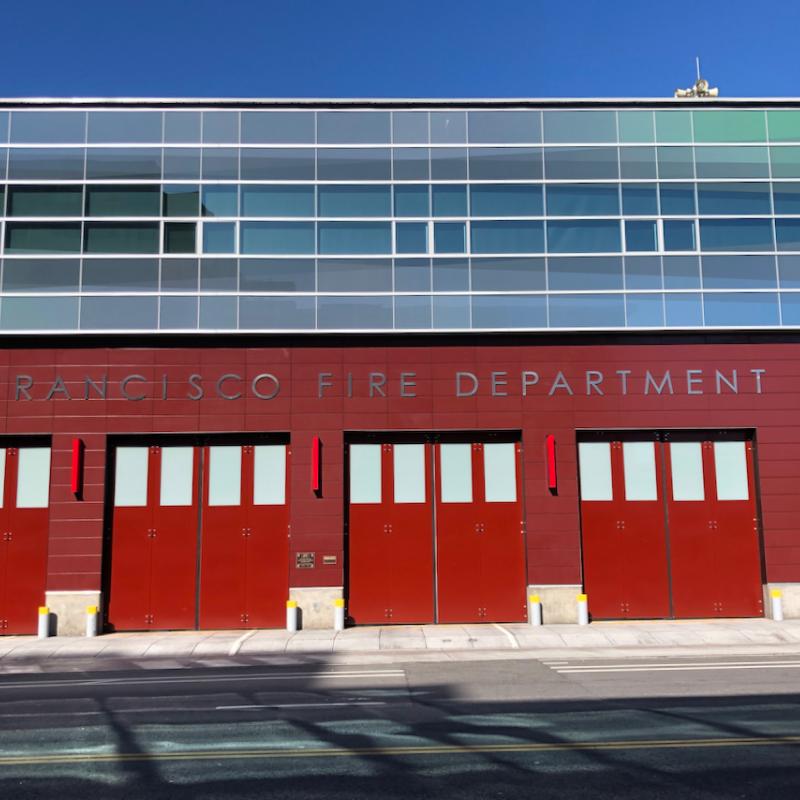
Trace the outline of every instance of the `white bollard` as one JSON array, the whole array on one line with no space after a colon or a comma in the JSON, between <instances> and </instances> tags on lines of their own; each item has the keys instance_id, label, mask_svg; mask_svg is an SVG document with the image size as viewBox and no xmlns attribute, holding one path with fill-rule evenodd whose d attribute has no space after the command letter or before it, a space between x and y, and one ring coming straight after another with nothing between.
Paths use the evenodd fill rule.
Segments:
<instances>
[{"instance_id":1,"label":"white bollard","mask_svg":"<svg viewBox=\"0 0 800 800\"><path fill-rule=\"evenodd\" d=\"M286 604L286 629L290 632L297 632L298 628L298 612L297 601L289 600Z\"/></svg>"},{"instance_id":2,"label":"white bollard","mask_svg":"<svg viewBox=\"0 0 800 800\"><path fill-rule=\"evenodd\" d=\"M86 637L96 637L98 633L98 606L86 606L86 622L85 633Z\"/></svg>"},{"instance_id":3,"label":"white bollard","mask_svg":"<svg viewBox=\"0 0 800 800\"><path fill-rule=\"evenodd\" d=\"M539 595L529 595L529 623L533 626L542 626L542 607Z\"/></svg>"},{"instance_id":4,"label":"white bollard","mask_svg":"<svg viewBox=\"0 0 800 800\"><path fill-rule=\"evenodd\" d=\"M577 605L578 625L588 625L589 621L588 608L588 598L586 594L579 594L577 597Z\"/></svg>"},{"instance_id":5,"label":"white bollard","mask_svg":"<svg viewBox=\"0 0 800 800\"><path fill-rule=\"evenodd\" d=\"M50 615L49 608L45 606L38 607L38 628L37 633L39 639L44 639L49 637L50 629Z\"/></svg>"},{"instance_id":6,"label":"white bollard","mask_svg":"<svg viewBox=\"0 0 800 800\"><path fill-rule=\"evenodd\" d=\"M772 619L775 621L783 621L784 619L782 600L782 591L779 589L773 589L770 593L771 597Z\"/></svg>"},{"instance_id":7,"label":"white bollard","mask_svg":"<svg viewBox=\"0 0 800 800\"><path fill-rule=\"evenodd\" d=\"M339 631L343 631L345 627L345 601L341 598L334 599L334 630Z\"/></svg>"}]
</instances>

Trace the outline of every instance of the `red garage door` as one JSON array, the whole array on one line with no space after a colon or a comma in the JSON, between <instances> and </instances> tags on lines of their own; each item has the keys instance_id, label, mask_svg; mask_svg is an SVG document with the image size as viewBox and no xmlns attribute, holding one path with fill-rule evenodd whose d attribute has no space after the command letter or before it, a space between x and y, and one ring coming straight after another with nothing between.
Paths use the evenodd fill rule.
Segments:
<instances>
[{"instance_id":1,"label":"red garage door","mask_svg":"<svg viewBox=\"0 0 800 800\"><path fill-rule=\"evenodd\" d=\"M451 443L379 444L350 444L350 480L348 613L356 623L402 622L406 623L508 621L525 619L525 564L521 506L520 445L514 442L455 442Z\"/></svg>"},{"instance_id":2,"label":"red garage door","mask_svg":"<svg viewBox=\"0 0 800 800\"><path fill-rule=\"evenodd\" d=\"M45 603L45 594L49 509L50 459L51 452L49 447L0 448L0 634L35 634L38 619L37 608Z\"/></svg>"},{"instance_id":3,"label":"red garage door","mask_svg":"<svg viewBox=\"0 0 800 800\"><path fill-rule=\"evenodd\" d=\"M660 433L647 441L585 441L579 443L584 582L592 615L597 618L637 618L735 616L757 616L764 612L761 597L761 570L755 496L752 442L726 435L716 441L700 436L694 438Z\"/></svg>"},{"instance_id":4,"label":"red garage door","mask_svg":"<svg viewBox=\"0 0 800 800\"><path fill-rule=\"evenodd\" d=\"M117 630L262 627L281 624L288 592L288 513L286 501L286 469L287 449L285 445L227 445L123 446L116 448L114 501L109 602L107 620L110 628Z\"/></svg>"}]
</instances>

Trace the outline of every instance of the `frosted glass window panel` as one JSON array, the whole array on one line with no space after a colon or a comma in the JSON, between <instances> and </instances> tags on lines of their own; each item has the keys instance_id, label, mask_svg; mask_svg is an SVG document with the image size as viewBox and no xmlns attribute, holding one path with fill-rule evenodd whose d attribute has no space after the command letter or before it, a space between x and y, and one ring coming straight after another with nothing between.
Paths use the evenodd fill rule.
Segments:
<instances>
[{"instance_id":1,"label":"frosted glass window panel","mask_svg":"<svg viewBox=\"0 0 800 800\"><path fill-rule=\"evenodd\" d=\"M468 444L441 444L440 449L441 483L441 503L471 503L473 499L472 486L472 463L471 456L472 446Z\"/></svg>"},{"instance_id":2,"label":"frosted glass window panel","mask_svg":"<svg viewBox=\"0 0 800 800\"><path fill-rule=\"evenodd\" d=\"M194 448L190 446L184 447L163 447L161 453L160 500L160 506L191 506L193 501L193 493L194 471L193 467L194 457Z\"/></svg>"},{"instance_id":3,"label":"frosted glass window panel","mask_svg":"<svg viewBox=\"0 0 800 800\"><path fill-rule=\"evenodd\" d=\"M671 475L672 479L673 501L703 501L705 497L702 458L701 442L670 443Z\"/></svg>"},{"instance_id":4,"label":"frosted glass window panel","mask_svg":"<svg viewBox=\"0 0 800 800\"><path fill-rule=\"evenodd\" d=\"M425 459L425 446L421 444L402 444L393 446L394 494L394 502L400 504L426 502Z\"/></svg>"},{"instance_id":5,"label":"frosted glass window panel","mask_svg":"<svg viewBox=\"0 0 800 800\"><path fill-rule=\"evenodd\" d=\"M365 504L380 503L382 498L381 489L381 445L353 444L350 448L350 503L355 504Z\"/></svg>"},{"instance_id":6,"label":"frosted glass window panel","mask_svg":"<svg viewBox=\"0 0 800 800\"><path fill-rule=\"evenodd\" d=\"M579 470L581 499L587 501L613 501L613 494L611 468L610 444L606 442L580 442L579 447Z\"/></svg>"},{"instance_id":7,"label":"frosted glass window panel","mask_svg":"<svg viewBox=\"0 0 800 800\"><path fill-rule=\"evenodd\" d=\"M734 441L730 442L714 442L714 449L716 485L717 489L717 500L724 501L749 500L749 495L746 456L746 446L744 441Z\"/></svg>"},{"instance_id":8,"label":"frosted glass window panel","mask_svg":"<svg viewBox=\"0 0 800 800\"><path fill-rule=\"evenodd\" d=\"M514 443L492 443L484 445L484 486L486 502L517 502L516 458L516 447Z\"/></svg>"},{"instance_id":9,"label":"frosted glass window panel","mask_svg":"<svg viewBox=\"0 0 800 800\"><path fill-rule=\"evenodd\" d=\"M253 501L255 505L284 505L286 501L286 450L285 445L263 445L254 447L254 474Z\"/></svg>"},{"instance_id":10,"label":"frosted glass window panel","mask_svg":"<svg viewBox=\"0 0 800 800\"><path fill-rule=\"evenodd\" d=\"M49 503L50 466L51 454L50 448L40 447L38 448L20 448L17 481L17 508L47 508Z\"/></svg>"},{"instance_id":11,"label":"frosted glass window panel","mask_svg":"<svg viewBox=\"0 0 800 800\"><path fill-rule=\"evenodd\" d=\"M652 501L658 499L655 462L655 451L653 442L624 442L623 449L625 499L629 501Z\"/></svg>"},{"instance_id":12,"label":"frosted glass window panel","mask_svg":"<svg viewBox=\"0 0 800 800\"><path fill-rule=\"evenodd\" d=\"M115 488L114 505L118 507L143 507L147 505L148 457L148 447L121 447L116 450Z\"/></svg>"},{"instance_id":13,"label":"frosted glass window panel","mask_svg":"<svg viewBox=\"0 0 800 800\"><path fill-rule=\"evenodd\" d=\"M0 508L2 508L4 504L5 484L5 475L6 453L6 448L0 448Z\"/></svg>"},{"instance_id":14,"label":"frosted glass window panel","mask_svg":"<svg viewBox=\"0 0 800 800\"><path fill-rule=\"evenodd\" d=\"M241 504L241 446L211 446L209 450L210 456L209 483L209 506L235 506Z\"/></svg>"}]
</instances>

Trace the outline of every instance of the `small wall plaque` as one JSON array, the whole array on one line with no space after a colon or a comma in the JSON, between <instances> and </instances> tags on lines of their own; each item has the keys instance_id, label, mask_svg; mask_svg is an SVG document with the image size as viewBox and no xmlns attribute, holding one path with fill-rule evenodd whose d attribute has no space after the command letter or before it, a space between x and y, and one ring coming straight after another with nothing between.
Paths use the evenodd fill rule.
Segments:
<instances>
[{"instance_id":1,"label":"small wall plaque","mask_svg":"<svg viewBox=\"0 0 800 800\"><path fill-rule=\"evenodd\" d=\"M323 565L327 566L331 566L336 565L337 561L337 555L323 555L322 560Z\"/></svg>"},{"instance_id":2,"label":"small wall plaque","mask_svg":"<svg viewBox=\"0 0 800 800\"><path fill-rule=\"evenodd\" d=\"M315 567L315 552L296 552L296 569L310 569Z\"/></svg>"}]
</instances>

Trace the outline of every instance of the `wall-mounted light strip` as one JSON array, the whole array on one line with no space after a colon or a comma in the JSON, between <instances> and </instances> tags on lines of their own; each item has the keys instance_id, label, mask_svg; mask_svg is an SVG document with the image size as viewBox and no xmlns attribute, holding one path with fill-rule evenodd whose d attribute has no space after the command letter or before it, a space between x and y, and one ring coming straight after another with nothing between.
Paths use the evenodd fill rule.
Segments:
<instances>
[{"instance_id":1,"label":"wall-mounted light strip","mask_svg":"<svg viewBox=\"0 0 800 800\"><path fill-rule=\"evenodd\" d=\"M313 492L319 496L322 490L322 461L321 457L322 443L319 436L312 437L311 456L311 487Z\"/></svg>"},{"instance_id":2,"label":"wall-mounted light strip","mask_svg":"<svg viewBox=\"0 0 800 800\"><path fill-rule=\"evenodd\" d=\"M548 490L553 494L557 494L558 485L557 483L556 448L555 436L551 434L546 436L546 453L547 475Z\"/></svg>"},{"instance_id":3,"label":"wall-mounted light strip","mask_svg":"<svg viewBox=\"0 0 800 800\"><path fill-rule=\"evenodd\" d=\"M72 441L71 476L71 489L72 493L77 499L81 499L83 490L84 454L85 446L82 439L75 437Z\"/></svg>"}]
</instances>

